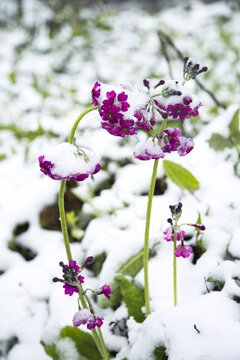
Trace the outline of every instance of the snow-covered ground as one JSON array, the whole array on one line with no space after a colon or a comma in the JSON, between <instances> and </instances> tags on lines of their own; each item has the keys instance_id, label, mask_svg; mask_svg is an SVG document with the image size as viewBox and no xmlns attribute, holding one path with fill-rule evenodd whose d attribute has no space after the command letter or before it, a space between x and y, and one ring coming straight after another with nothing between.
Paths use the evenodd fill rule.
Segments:
<instances>
[{"instance_id":1,"label":"snow-covered ground","mask_svg":"<svg viewBox=\"0 0 240 360\"><path fill-rule=\"evenodd\" d=\"M65 20L67 8L55 13L54 7L47 6L42 2L24 0L22 22L15 26L13 20L0 29L1 50L0 85L1 128L0 173L1 198L0 207L1 230L0 243L0 360L50 360L39 341L55 345L62 354L59 359L81 359L72 340L66 337L59 339L60 329L72 324L72 318L77 308L77 298L64 295L62 287L52 282L54 276L61 276L59 261L67 261L62 236L55 226L47 230L48 215L40 215L47 206L56 205L60 183L44 176L39 170L37 158L51 146L66 140L75 119L91 102L90 90L96 80L116 85L127 82L140 87L144 77L156 82L160 79L169 79L169 69L161 50L157 31L162 30L169 34L183 54L199 58L210 70L199 79L227 108L218 107L208 94L194 84L189 85L205 105L200 110L200 122L186 124L187 133L194 136L195 148L190 154L182 158L172 155L167 158L184 166L199 180L200 187L194 194L180 189L168 178L165 192L154 197L150 235L150 247L154 246L155 253L149 263L150 291L152 313L142 324L129 317L124 301L115 309L101 306L101 302L95 304L97 313L104 317L103 333L106 344L115 359L141 360L154 359L154 349L164 345L169 360L240 360L240 203L239 178L234 170L239 155L234 146L223 151L214 151L207 142L214 132L227 137L231 120L239 105L239 81L240 77L239 56L239 11L222 2L206 5L196 2L171 8L160 12L148 13L134 5L117 8L103 5L83 9L75 15L79 22ZM150 183L153 162L136 161L131 153L138 140L136 136L126 141L112 136L100 128L100 119L97 112L88 114L81 122L76 139L77 144L94 150L102 159L103 169L91 179L87 179L71 191L84 203L80 213L89 219L80 235L81 241L76 239L79 229L72 224L75 240L71 245L74 258L80 263L88 256L97 256L105 252L107 256L98 275L89 269L84 270L88 287L97 288L104 283L111 283L123 264L143 248L147 193ZM173 307L172 246L162 239L170 216L169 205L183 202L182 223L196 223L199 213L206 228L201 245L202 255L192 254L189 259L178 259L178 306ZM0 4L2 17L10 18L16 10L15 2L4 0ZM181 79L182 66L173 49L169 49L174 76ZM186 226L189 243L197 252L195 234ZM110 322L121 324L126 321L126 331L115 332ZM133 278L136 284L143 286L143 269ZM160 160L157 178L164 178L164 171ZM54 18L55 27L50 25Z\"/></svg>"}]
</instances>

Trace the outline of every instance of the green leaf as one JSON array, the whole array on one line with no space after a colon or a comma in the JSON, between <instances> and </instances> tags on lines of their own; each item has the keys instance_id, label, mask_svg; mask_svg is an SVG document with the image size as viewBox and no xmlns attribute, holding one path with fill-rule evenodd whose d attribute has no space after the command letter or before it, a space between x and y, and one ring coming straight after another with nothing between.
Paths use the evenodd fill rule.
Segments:
<instances>
[{"instance_id":1,"label":"green leaf","mask_svg":"<svg viewBox=\"0 0 240 360\"><path fill-rule=\"evenodd\" d=\"M46 353L48 355L51 357L52 357L52 359L56 360L60 360L60 357L55 344L54 343L52 344L46 344L45 342L41 341L40 342L42 346L43 346Z\"/></svg>"},{"instance_id":2,"label":"green leaf","mask_svg":"<svg viewBox=\"0 0 240 360\"><path fill-rule=\"evenodd\" d=\"M135 277L140 270L142 269L143 265L143 250L140 251L140 252L128 259L126 263L122 265L118 272L119 273L123 275L129 275L127 276Z\"/></svg>"},{"instance_id":3,"label":"green leaf","mask_svg":"<svg viewBox=\"0 0 240 360\"><path fill-rule=\"evenodd\" d=\"M67 326L61 330L61 337L63 338L67 337L71 338L74 342L78 352L81 355L85 358L89 360L101 360L102 358L99 352L91 335L88 333L81 330L76 327L71 326Z\"/></svg>"},{"instance_id":4,"label":"green leaf","mask_svg":"<svg viewBox=\"0 0 240 360\"><path fill-rule=\"evenodd\" d=\"M128 311L129 316L133 316L135 320L135 321L140 323L144 321L145 317L144 313L141 310L145 303L144 300L144 293L143 289L142 289L134 283L121 276L116 276L115 280L120 282L121 284L121 292Z\"/></svg>"},{"instance_id":5,"label":"green leaf","mask_svg":"<svg viewBox=\"0 0 240 360\"><path fill-rule=\"evenodd\" d=\"M229 125L230 137L231 137L238 143L240 143L240 135L239 124L240 108L234 113L234 115Z\"/></svg>"},{"instance_id":6,"label":"green leaf","mask_svg":"<svg viewBox=\"0 0 240 360\"><path fill-rule=\"evenodd\" d=\"M185 189L191 191L197 190L199 187L199 183L197 179L186 169L178 164L175 163L168 160L164 160L163 162L163 166L166 174L172 181L182 189Z\"/></svg>"},{"instance_id":7,"label":"green leaf","mask_svg":"<svg viewBox=\"0 0 240 360\"><path fill-rule=\"evenodd\" d=\"M112 281L110 284L111 289L112 291L110 299L107 299L104 295L102 296L98 296L98 305L103 308L110 307L116 307L120 305L122 300L122 296L120 286L120 282L118 281Z\"/></svg>"},{"instance_id":8,"label":"green leaf","mask_svg":"<svg viewBox=\"0 0 240 360\"><path fill-rule=\"evenodd\" d=\"M211 137L208 141L210 147L216 151L222 151L226 148L229 147L229 148L233 147L233 145L232 141L228 138L226 138L219 134L215 133L213 133Z\"/></svg>"},{"instance_id":9,"label":"green leaf","mask_svg":"<svg viewBox=\"0 0 240 360\"><path fill-rule=\"evenodd\" d=\"M165 346L160 346L156 348L155 349L153 353L153 356L154 360L167 360L168 358L168 356L166 354L166 350Z\"/></svg>"}]
</instances>

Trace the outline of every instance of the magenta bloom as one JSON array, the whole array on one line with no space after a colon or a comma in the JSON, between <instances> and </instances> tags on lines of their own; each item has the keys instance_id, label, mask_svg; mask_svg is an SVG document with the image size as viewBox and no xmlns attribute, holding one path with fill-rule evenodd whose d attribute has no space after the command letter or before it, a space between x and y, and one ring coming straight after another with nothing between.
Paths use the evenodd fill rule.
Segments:
<instances>
[{"instance_id":1,"label":"magenta bloom","mask_svg":"<svg viewBox=\"0 0 240 360\"><path fill-rule=\"evenodd\" d=\"M110 294L112 293L111 289L109 285L104 285L100 288L102 289L97 293L97 295L104 294L109 300L110 298Z\"/></svg>"},{"instance_id":2,"label":"magenta bloom","mask_svg":"<svg viewBox=\"0 0 240 360\"><path fill-rule=\"evenodd\" d=\"M164 236L165 234L164 239L169 242L170 241L174 241L174 231L172 227L169 227L163 232ZM177 241L182 240L180 239L185 237L185 232L183 231L177 231Z\"/></svg>"},{"instance_id":3,"label":"magenta bloom","mask_svg":"<svg viewBox=\"0 0 240 360\"><path fill-rule=\"evenodd\" d=\"M192 110L190 106L182 104L183 103L177 103L179 104L172 105L168 105L167 110L170 116L174 119L178 119L182 121L187 118L189 118L192 114Z\"/></svg>"},{"instance_id":4,"label":"magenta bloom","mask_svg":"<svg viewBox=\"0 0 240 360\"><path fill-rule=\"evenodd\" d=\"M73 325L77 327L87 324L87 328L90 330L95 328L97 325L97 327L101 327L103 323L103 319L102 317L98 317L96 316L88 310L86 308L75 313L74 317L73 318Z\"/></svg>"},{"instance_id":5,"label":"magenta bloom","mask_svg":"<svg viewBox=\"0 0 240 360\"><path fill-rule=\"evenodd\" d=\"M144 108L135 112L134 117L137 119L136 124L136 125L146 131L148 131L152 129L156 122L155 115L154 111L150 112L147 111L146 108Z\"/></svg>"},{"instance_id":6,"label":"magenta bloom","mask_svg":"<svg viewBox=\"0 0 240 360\"><path fill-rule=\"evenodd\" d=\"M164 154L161 148L158 144L158 143L154 141L155 140L150 138L145 141L138 143L137 146L136 146L133 154L136 159L142 160L146 160L163 158L164 156Z\"/></svg>"},{"instance_id":7,"label":"magenta bloom","mask_svg":"<svg viewBox=\"0 0 240 360\"><path fill-rule=\"evenodd\" d=\"M72 179L76 181L83 181L91 175L96 174L100 169L100 164L98 156L91 151L87 149L83 148L79 148L69 143L65 142L58 145L47 151L45 155L42 155L38 157L39 162L40 170L46 175L53 179L58 180L68 180Z\"/></svg>"},{"instance_id":8,"label":"magenta bloom","mask_svg":"<svg viewBox=\"0 0 240 360\"><path fill-rule=\"evenodd\" d=\"M186 258L190 256L190 255L193 251L192 247L188 245L186 245L182 242L180 246L179 244L176 248L176 249L175 253L176 257L180 257L181 255L181 257Z\"/></svg>"},{"instance_id":9,"label":"magenta bloom","mask_svg":"<svg viewBox=\"0 0 240 360\"><path fill-rule=\"evenodd\" d=\"M72 260L69 263L69 265L64 265L63 268L64 276L63 276L66 282L63 286L64 290L64 293L67 295L72 296L74 292L78 293L79 291L78 287L75 285L78 281L80 284L84 283L84 277L80 275L77 277L78 271L79 273L80 268L76 263L76 261Z\"/></svg>"},{"instance_id":10,"label":"magenta bloom","mask_svg":"<svg viewBox=\"0 0 240 360\"><path fill-rule=\"evenodd\" d=\"M180 156L184 156L188 154L193 148L194 147L194 143L192 139L191 138L179 137L179 144L177 148L177 152L179 155Z\"/></svg>"},{"instance_id":11,"label":"magenta bloom","mask_svg":"<svg viewBox=\"0 0 240 360\"><path fill-rule=\"evenodd\" d=\"M92 105L96 105L94 106L100 105L100 100L101 88L101 84L99 82L95 82L94 86L92 90Z\"/></svg>"},{"instance_id":12,"label":"magenta bloom","mask_svg":"<svg viewBox=\"0 0 240 360\"><path fill-rule=\"evenodd\" d=\"M177 152L180 156L184 156L188 154L193 148L194 147L194 143L192 139L190 138L181 137L180 134L181 134L181 130L177 128L173 128L169 127L169 128L165 129L162 134L160 134L159 138L159 142L161 142L161 147L164 153L170 153L173 151L177 151Z\"/></svg>"},{"instance_id":13,"label":"magenta bloom","mask_svg":"<svg viewBox=\"0 0 240 360\"><path fill-rule=\"evenodd\" d=\"M134 135L137 131L134 126L134 119L129 119L124 117L124 113L127 112L131 105L127 102L128 96L124 91L118 94L114 91L106 92L106 99L102 101L99 111L99 113L102 119L101 126L111 134L115 136L125 137L127 135Z\"/></svg>"},{"instance_id":14,"label":"magenta bloom","mask_svg":"<svg viewBox=\"0 0 240 360\"><path fill-rule=\"evenodd\" d=\"M163 131L163 133L160 138L162 139L162 142L161 147L164 153L169 153L172 151L176 151L178 147L179 143L179 135L181 134L181 130L177 128L173 128L169 127Z\"/></svg>"}]
</instances>

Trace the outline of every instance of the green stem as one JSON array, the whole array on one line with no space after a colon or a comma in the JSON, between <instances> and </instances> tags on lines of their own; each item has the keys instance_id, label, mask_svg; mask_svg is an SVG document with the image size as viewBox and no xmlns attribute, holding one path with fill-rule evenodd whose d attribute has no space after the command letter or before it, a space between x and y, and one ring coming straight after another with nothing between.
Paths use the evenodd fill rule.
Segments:
<instances>
[{"instance_id":1,"label":"green stem","mask_svg":"<svg viewBox=\"0 0 240 360\"><path fill-rule=\"evenodd\" d=\"M150 222L151 216L152 202L153 198L157 172L158 164L158 160L154 160L154 164L150 187L149 192L147 209L146 222L145 234L144 251L143 257L144 271L145 293L145 298L146 314L148 315L151 313L150 306L149 290L148 273L148 268L149 246L149 240Z\"/></svg>"},{"instance_id":2,"label":"green stem","mask_svg":"<svg viewBox=\"0 0 240 360\"><path fill-rule=\"evenodd\" d=\"M175 254L176 250L177 240L177 230L174 229L174 239L173 256L173 278L174 296L174 306L178 305L177 304L177 258Z\"/></svg>"},{"instance_id":3,"label":"green stem","mask_svg":"<svg viewBox=\"0 0 240 360\"><path fill-rule=\"evenodd\" d=\"M157 172L158 164L158 160L154 160L154 164L153 169L151 181L148 198L147 212L146 217L145 233L144 248L143 253L144 275L144 291L145 299L146 313L148 316L151 312L150 305L149 291L148 270L149 248L149 239L150 225L151 215L152 203L154 192L156 181ZM164 130L167 124L167 119L164 119L161 126L160 131L160 133Z\"/></svg>"},{"instance_id":4,"label":"green stem","mask_svg":"<svg viewBox=\"0 0 240 360\"><path fill-rule=\"evenodd\" d=\"M72 260L72 256L70 246L68 233L66 217L64 205L64 195L66 184L66 180L63 180L61 183L59 194L58 202L60 218L61 223L61 227L63 235L65 248L68 260L68 261ZM81 119L88 113L99 108L99 106L93 106L81 113L75 121L71 130L71 132L69 138L69 143L72 144L77 127Z\"/></svg>"},{"instance_id":5,"label":"green stem","mask_svg":"<svg viewBox=\"0 0 240 360\"><path fill-rule=\"evenodd\" d=\"M61 225L64 241L65 248L68 260L68 261L72 260L72 256L71 252L69 239L67 225L65 210L64 205L64 195L66 184L66 180L63 180L60 187L58 204L59 206L59 210ZM101 355L104 360L110 360L109 355L104 342L102 334L100 328L98 328L98 332L96 329L92 329L92 335L98 349ZM69 138L69 143L72 144L77 127L81 119L88 113L99 108L99 106L94 106L89 108L79 115L74 124L71 131ZM90 301L87 296L82 295L83 291L82 287L79 283L79 297L81 304L84 309L88 309L89 304L89 308L93 309L92 305Z\"/></svg>"},{"instance_id":6,"label":"green stem","mask_svg":"<svg viewBox=\"0 0 240 360\"><path fill-rule=\"evenodd\" d=\"M74 136L78 125L81 119L88 113L94 110L96 110L100 107L98 106L93 106L89 108L80 114L76 120L72 128L69 138L69 143L72 144L73 142Z\"/></svg>"},{"instance_id":7,"label":"green stem","mask_svg":"<svg viewBox=\"0 0 240 360\"><path fill-rule=\"evenodd\" d=\"M70 246L68 233L66 217L64 206L64 195L66 183L66 180L62 180L61 183L59 194L58 202L60 218L62 233L63 235L65 248L68 260L68 263L71 259L72 261L72 256Z\"/></svg>"}]
</instances>

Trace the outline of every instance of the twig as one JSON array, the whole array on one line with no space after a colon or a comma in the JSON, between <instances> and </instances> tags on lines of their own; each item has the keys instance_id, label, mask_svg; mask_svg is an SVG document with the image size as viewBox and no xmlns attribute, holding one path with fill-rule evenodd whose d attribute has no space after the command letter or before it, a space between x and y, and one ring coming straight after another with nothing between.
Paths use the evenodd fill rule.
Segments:
<instances>
[{"instance_id":1,"label":"twig","mask_svg":"<svg viewBox=\"0 0 240 360\"><path fill-rule=\"evenodd\" d=\"M183 61L184 57L184 56L182 53L176 46L168 34L167 34L161 30L159 30L158 33L157 32L162 48L164 57L165 57L168 63L169 70L170 69L171 69L170 59L168 55L166 51L164 52L162 43L163 44L164 42L164 46L166 49L166 43L168 43L175 51L178 57ZM199 87L209 95L216 104L220 107L224 109L226 109L227 105L219 101L213 93L208 89L197 79L195 79L196 82ZM167 54L167 58L166 55L166 53Z\"/></svg>"}]
</instances>

